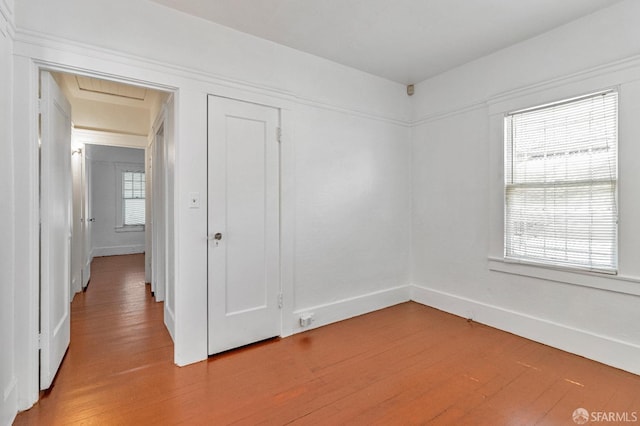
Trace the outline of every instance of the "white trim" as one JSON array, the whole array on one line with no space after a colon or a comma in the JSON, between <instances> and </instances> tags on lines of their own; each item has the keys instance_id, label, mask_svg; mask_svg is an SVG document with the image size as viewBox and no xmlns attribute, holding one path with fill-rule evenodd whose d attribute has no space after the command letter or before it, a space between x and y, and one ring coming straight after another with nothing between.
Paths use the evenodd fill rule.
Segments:
<instances>
[{"instance_id":1,"label":"white trim","mask_svg":"<svg viewBox=\"0 0 640 426\"><path fill-rule=\"evenodd\" d=\"M146 136L133 135L95 130L73 128L73 140L78 143L89 144L113 146L121 147L138 148L145 149L148 143L148 140Z\"/></svg>"},{"instance_id":2,"label":"white trim","mask_svg":"<svg viewBox=\"0 0 640 426\"><path fill-rule=\"evenodd\" d=\"M604 274L586 271L562 269L556 269L547 265L539 265L505 261L504 259L496 257L489 257L488 262L489 266L489 270L509 274L537 278L567 284L592 288L629 295L640 296L640 278L621 275Z\"/></svg>"},{"instance_id":3,"label":"white trim","mask_svg":"<svg viewBox=\"0 0 640 426\"><path fill-rule=\"evenodd\" d=\"M87 271L90 267L91 263L93 259L93 249L92 249L89 254L87 261L83 266L82 283L81 283L84 290L87 286L90 280L90 276L85 276L84 271Z\"/></svg>"},{"instance_id":4,"label":"white trim","mask_svg":"<svg viewBox=\"0 0 640 426\"><path fill-rule=\"evenodd\" d=\"M419 303L493 327L572 353L580 355L635 374L640 374L640 346L635 344L604 336L518 312L433 289L417 285L413 285L411 289L412 299Z\"/></svg>"},{"instance_id":5,"label":"white trim","mask_svg":"<svg viewBox=\"0 0 640 426\"><path fill-rule=\"evenodd\" d=\"M175 343L175 316L173 311L165 304L164 313L166 314L162 317L164 318L164 323L166 327L173 342Z\"/></svg>"},{"instance_id":6,"label":"white trim","mask_svg":"<svg viewBox=\"0 0 640 426\"><path fill-rule=\"evenodd\" d=\"M39 182L38 117L39 67L31 60L14 56L14 72L22 74L24 78L14 78L14 92L23 94L22 99L28 99L25 103L14 102L14 141L23 141L28 143L14 143L14 158L21 158L23 167L14 168L14 175L17 189L14 194L15 204L26 207L24 214L16 216L16 229L23 229L23 238L15 239L15 249L16 255L23 258L23 262L16 263L15 276L23 277L25 284L24 292L16 292L16 324L20 324L21 333L17 333L15 340L16 353L20 354L15 361L17 383L17 400L18 410L27 410L38 400L39 390L39 353L38 346L40 297L39 292L39 221L40 217L39 196Z\"/></svg>"},{"instance_id":7,"label":"white trim","mask_svg":"<svg viewBox=\"0 0 640 426\"><path fill-rule=\"evenodd\" d=\"M25 194L16 199L16 203L26 206L27 215L16 222L25 228L25 237L16 242L16 251L24 256L25 260L16 271L16 276L22 274L28 287L15 304L23 307L16 318L16 322L23 324L24 331L19 338L16 338L19 352L24 354L16 364L16 376L18 380L18 410L29 409L38 399L39 385L38 381L39 361L38 343L39 323L39 282L38 278L39 264L39 209L38 130L37 126L38 118L37 98L38 94L40 70L68 72L72 69L83 75L110 78L104 74L86 69L78 69L45 59L41 56L56 56L51 53L36 48L33 56L17 54L14 49L14 69L25 77L15 79L15 93L22 93L27 100L24 104L14 103L14 140L32 141L31 143L17 144L16 158L22 158L23 167L16 171L21 189L15 194ZM153 79L141 81L121 77L118 81L133 81L146 87L161 90L177 90L153 83ZM125 74L134 75L142 70L129 68ZM143 252L145 248L129 248L128 252ZM80 62L87 61L87 58L81 58ZM67 57L62 53L61 58ZM119 249L117 253L123 254Z\"/></svg>"},{"instance_id":8,"label":"white trim","mask_svg":"<svg viewBox=\"0 0 640 426\"><path fill-rule=\"evenodd\" d=\"M281 337L291 336L294 332L293 324L286 319L293 318L294 314L295 294L295 238L296 210L295 153L295 129L293 111L280 108L280 117L281 138L280 145L280 281L283 305L282 309L281 330Z\"/></svg>"},{"instance_id":9,"label":"white trim","mask_svg":"<svg viewBox=\"0 0 640 426\"><path fill-rule=\"evenodd\" d=\"M494 114L494 104L500 111L506 107L499 105L505 103L552 89L559 89L588 80L595 79L603 76L608 80L614 79L620 82L627 82L640 79L637 70L640 66L640 55L635 55L630 57L600 65L574 73L556 78L524 86L496 94L490 97L486 102ZM622 74L618 77L611 77L615 73Z\"/></svg>"},{"instance_id":10,"label":"white trim","mask_svg":"<svg viewBox=\"0 0 640 426\"><path fill-rule=\"evenodd\" d=\"M565 92L566 88L586 80L603 78L607 80L616 79L620 82L628 82L640 79L638 71L640 67L640 55L636 55L624 59L597 66L578 72L553 79L523 86L488 96L485 100L474 100L439 111L422 115L411 122L411 126L418 126L453 116L488 107L491 115L519 108L510 105L520 104L519 99L535 95L542 92L554 89ZM567 95L558 95L558 99L580 92L570 88ZM611 87L607 84L601 84L601 88ZM611 77L612 73L620 74L616 77ZM532 100L530 106L536 103ZM526 104L520 107L526 107Z\"/></svg>"},{"instance_id":11,"label":"white trim","mask_svg":"<svg viewBox=\"0 0 640 426\"><path fill-rule=\"evenodd\" d=\"M410 286L406 285L396 287L392 288L344 299L329 303L301 309L295 310L291 319L293 332L298 333L368 313L402 303L410 301ZM299 323L299 319L302 314L314 314L314 320L310 326L302 328Z\"/></svg>"},{"instance_id":12,"label":"white trim","mask_svg":"<svg viewBox=\"0 0 640 426\"><path fill-rule=\"evenodd\" d=\"M218 85L222 88L229 88L234 89L234 94L228 97L240 99L239 91L251 94L258 94L281 100L347 114L406 127L412 126L412 121L408 119L395 118L377 113L344 105L332 104L320 99L298 95L287 90L235 78L208 71L203 71L132 55L104 48L66 39L35 31L22 29L17 29L15 38L16 42L15 54L32 57L30 46L41 48L74 53L87 57L98 57L126 65L142 68L150 68L156 71L191 80L209 84ZM101 76L91 73L94 77L120 81L109 75ZM227 96L218 90L212 90L217 96ZM69 70L73 73L82 74L82 70ZM174 89L168 87L160 90L173 91Z\"/></svg>"},{"instance_id":13,"label":"white trim","mask_svg":"<svg viewBox=\"0 0 640 426\"><path fill-rule=\"evenodd\" d=\"M137 232L145 232L145 225L125 225L121 226L117 226L115 227L115 231L116 233Z\"/></svg>"},{"instance_id":14,"label":"white trim","mask_svg":"<svg viewBox=\"0 0 640 426\"><path fill-rule=\"evenodd\" d=\"M4 36L14 40L16 31L14 20L14 13L10 4L5 0L0 3L0 33Z\"/></svg>"},{"instance_id":15,"label":"white trim","mask_svg":"<svg viewBox=\"0 0 640 426\"><path fill-rule=\"evenodd\" d=\"M5 388L3 392L3 401L6 402L11 396L15 391L17 384L17 380L15 376L14 376L9 383Z\"/></svg>"},{"instance_id":16,"label":"white trim","mask_svg":"<svg viewBox=\"0 0 640 426\"><path fill-rule=\"evenodd\" d=\"M3 391L3 397L2 404L0 404L0 425L8 425L12 424L15 418L17 410L16 407L17 403L16 402L17 397L16 393L17 387L17 380L14 375Z\"/></svg>"},{"instance_id":17,"label":"white trim","mask_svg":"<svg viewBox=\"0 0 640 426\"><path fill-rule=\"evenodd\" d=\"M411 123L411 127L415 127L447 118L481 109L486 108L487 104L483 101L476 102L470 102L470 103L445 110L432 113L425 115L420 118L416 119Z\"/></svg>"},{"instance_id":18,"label":"white trim","mask_svg":"<svg viewBox=\"0 0 640 426\"><path fill-rule=\"evenodd\" d=\"M95 247L92 253L92 257L112 256L117 255L136 254L145 252L145 247L143 243L138 245L117 246L101 247Z\"/></svg>"},{"instance_id":19,"label":"white trim","mask_svg":"<svg viewBox=\"0 0 640 426\"><path fill-rule=\"evenodd\" d=\"M636 284L640 278L629 274L638 274L629 262L620 260L622 239L627 239L627 247L632 246L629 242L630 236L625 236L625 228L630 225L621 214L618 232L618 252L619 260L617 274L602 274L585 271L575 271L547 266L504 261L504 166L504 114L511 111L595 92L609 90L618 91L620 104L618 122L619 136L618 140L619 164L618 179L620 192L627 181L635 181L636 176L632 173L632 169L620 164L624 155L629 156L634 154L629 149L632 144L625 134L628 119L621 107L626 95L625 91L628 86L637 84L640 79L640 54L626 59L561 78L507 92L502 95L488 100L489 160L490 179L489 186L489 269L498 272L545 279L551 281L587 287L631 295L640 295L640 287ZM619 201L624 204L623 194L619 192Z\"/></svg>"}]
</instances>

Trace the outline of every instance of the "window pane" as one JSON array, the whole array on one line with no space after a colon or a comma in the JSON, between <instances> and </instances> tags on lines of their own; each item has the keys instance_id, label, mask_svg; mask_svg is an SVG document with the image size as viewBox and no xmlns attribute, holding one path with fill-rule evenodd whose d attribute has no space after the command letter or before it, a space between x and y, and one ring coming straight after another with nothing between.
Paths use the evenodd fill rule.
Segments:
<instances>
[{"instance_id":1,"label":"window pane","mask_svg":"<svg viewBox=\"0 0 640 426\"><path fill-rule=\"evenodd\" d=\"M145 180L143 172L123 172L123 198L127 199L136 198L145 198Z\"/></svg>"},{"instance_id":2,"label":"window pane","mask_svg":"<svg viewBox=\"0 0 640 426\"><path fill-rule=\"evenodd\" d=\"M124 225L143 225L145 222L145 199L124 199Z\"/></svg>"},{"instance_id":3,"label":"window pane","mask_svg":"<svg viewBox=\"0 0 640 426\"><path fill-rule=\"evenodd\" d=\"M123 180L123 225L140 225L145 223L145 181L144 172L123 172L122 176Z\"/></svg>"},{"instance_id":4,"label":"window pane","mask_svg":"<svg viewBox=\"0 0 640 426\"><path fill-rule=\"evenodd\" d=\"M617 92L607 92L512 114L505 118L505 257L557 265L579 267L595 270L614 271L617 267Z\"/></svg>"}]
</instances>

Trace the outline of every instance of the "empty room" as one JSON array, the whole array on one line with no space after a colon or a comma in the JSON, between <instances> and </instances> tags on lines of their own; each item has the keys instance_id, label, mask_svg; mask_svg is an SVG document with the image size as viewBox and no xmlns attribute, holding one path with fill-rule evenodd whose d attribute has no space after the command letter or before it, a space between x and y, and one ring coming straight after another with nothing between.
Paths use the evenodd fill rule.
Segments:
<instances>
[{"instance_id":1,"label":"empty room","mask_svg":"<svg viewBox=\"0 0 640 426\"><path fill-rule=\"evenodd\" d=\"M0 0L0 184L4 201L0 206L0 424L478 424L497 425L640 424L640 3L636 0L320 0Z\"/></svg>"}]
</instances>

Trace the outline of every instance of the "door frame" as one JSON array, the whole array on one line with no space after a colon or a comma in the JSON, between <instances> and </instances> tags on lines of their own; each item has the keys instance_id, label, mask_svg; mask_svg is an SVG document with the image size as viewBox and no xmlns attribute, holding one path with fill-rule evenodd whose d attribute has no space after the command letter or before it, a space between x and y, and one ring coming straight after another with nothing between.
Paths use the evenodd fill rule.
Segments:
<instances>
[{"instance_id":1,"label":"door frame","mask_svg":"<svg viewBox=\"0 0 640 426\"><path fill-rule=\"evenodd\" d=\"M16 269L16 278L25 284L14 294L17 312L14 342L17 354L15 380L19 410L28 409L39 400L38 365L39 266L38 147L38 77L40 69L72 73L138 85L172 93L174 104L171 111L171 135L175 138L174 201L175 216L173 234L185 232L192 241L206 243L206 228L196 232L185 219L178 203L188 190L184 184L194 184L193 176L183 176L186 159L194 151L188 148L183 155L179 137L187 137L190 144L195 135L206 133L206 129L188 130L183 127L200 121L206 126L206 117L194 120L187 111L206 110L206 98L208 94L239 99L280 108L282 133L281 154L281 278L283 290L283 312L282 337L289 336L299 329L294 305L295 191L295 123L299 121L298 111L307 105L329 111L336 110L332 105L296 96L269 86L227 78L212 71L191 70L170 62L151 61L124 53L102 49L91 45L67 43L63 40L39 39L34 42L30 39L17 42L14 47L14 95L13 110L15 163L14 175L17 179L14 201L22 213L14 218L17 232L14 244L16 254L21 257L20 267ZM177 283L188 279L189 284L176 286L175 308L174 362L180 366L207 359L206 303L190 309L189 304L206 298L206 266L195 271L179 269L178 260L185 250L178 239L175 244L176 253L175 278ZM197 254L200 258L204 253L198 248Z\"/></svg>"},{"instance_id":2,"label":"door frame","mask_svg":"<svg viewBox=\"0 0 640 426\"><path fill-rule=\"evenodd\" d=\"M280 337L287 337L293 335L299 328L299 314L295 308L295 227L296 203L295 194L296 190L295 173L295 124L299 122L299 118L297 114L300 100L293 102L272 92L261 90L257 91L240 89L236 87L217 86L215 90L208 90L203 102L208 103L208 97L212 96L274 108L279 110L280 141L279 148L279 207L280 257L280 288L283 306L280 312ZM314 102L308 102L313 106L331 111L332 107ZM202 203L208 204L208 183L207 185L207 197L201 197ZM208 144L208 128L204 142ZM208 323L206 347L208 353ZM207 291L209 287L207 266ZM207 248L207 263L209 248ZM207 232L209 231L207 219ZM207 240L210 235L206 234Z\"/></svg>"},{"instance_id":3,"label":"door frame","mask_svg":"<svg viewBox=\"0 0 640 426\"><path fill-rule=\"evenodd\" d=\"M161 112L152 128L153 133L152 142L149 146L152 160L150 177L151 187L148 195L151 199L150 207L151 261L150 285L156 301L164 301L167 286L168 266L167 242L169 233L167 219L169 206L168 201L167 175L168 171L167 164L167 148L164 135L165 111L164 106Z\"/></svg>"},{"instance_id":4,"label":"door frame","mask_svg":"<svg viewBox=\"0 0 640 426\"><path fill-rule=\"evenodd\" d=\"M68 73L139 86L168 93L176 99L178 94L178 88L162 85L150 81L131 78L124 76L108 75L95 70L64 65L56 62L29 58L29 74L23 81L23 85L16 85L15 92L23 95L28 108L28 135L27 140L29 168L28 172L29 178L27 195L29 210L26 216L27 229L24 234L28 255L24 260L30 275L24 278L26 291L23 299L28 308L26 313L27 323L24 327L27 331L21 340L28 351L22 362L23 376L18 380L22 389L19 393L19 405L26 408L39 400L39 374L40 358L39 354L40 312L40 238L39 234L40 220L40 182L39 119L40 109L39 105L40 79L41 71ZM174 106L173 113L177 116L178 108Z\"/></svg>"}]
</instances>

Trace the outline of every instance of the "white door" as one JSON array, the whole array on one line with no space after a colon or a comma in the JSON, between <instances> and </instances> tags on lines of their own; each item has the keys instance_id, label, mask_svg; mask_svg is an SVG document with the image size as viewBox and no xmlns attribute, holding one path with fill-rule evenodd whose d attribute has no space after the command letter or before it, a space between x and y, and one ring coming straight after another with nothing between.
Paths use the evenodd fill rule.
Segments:
<instances>
[{"instance_id":1,"label":"white door","mask_svg":"<svg viewBox=\"0 0 640 426\"><path fill-rule=\"evenodd\" d=\"M95 220L92 213L92 202L91 198L92 184L91 160L87 152L90 147L86 144L82 154L83 158L83 207L84 225L83 260L82 283L83 290L87 287L90 279L92 255L92 226Z\"/></svg>"},{"instance_id":2,"label":"white door","mask_svg":"<svg viewBox=\"0 0 640 426\"><path fill-rule=\"evenodd\" d=\"M152 288L156 301L163 301L166 287L167 249L166 244L167 240L166 223L167 198L166 193L166 149L164 141L163 127L155 135L153 144L152 171L152 209L151 213L152 217L152 255L151 259L152 265Z\"/></svg>"},{"instance_id":3,"label":"white door","mask_svg":"<svg viewBox=\"0 0 640 426\"><path fill-rule=\"evenodd\" d=\"M83 149L75 149L71 152L72 184L72 235L71 258L71 288L70 297L73 301L74 294L82 290L82 274L84 263L84 239L83 192L84 188L83 173L84 166L83 155Z\"/></svg>"},{"instance_id":4,"label":"white door","mask_svg":"<svg viewBox=\"0 0 640 426\"><path fill-rule=\"evenodd\" d=\"M41 345L40 358L40 389L49 388L61 363L70 341L70 283L71 209L72 192L71 173L71 107L49 73L41 72L41 131L40 174L41 255L40 288Z\"/></svg>"},{"instance_id":5,"label":"white door","mask_svg":"<svg viewBox=\"0 0 640 426\"><path fill-rule=\"evenodd\" d=\"M153 181L152 169L153 145L149 145L145 151L145 283L152 283L152 255L153 251L152 246L153 231L152 220L152 201L153 197L152 190L152 179Z\"/></svg>"},{"instance_id":6,"label":"white door","mask_svg":"<svg viewBox=\"0 0 640 426\"><path fill-rule=\"evenodd\" d=\"M209 355L281 335L279 254L279 144L278 139L279 109L213 96L209 96L208 103L209 132L208 137L208 232L209 240L208 255L209 315L208 334Z\"/></svg>"}]
</instances>

